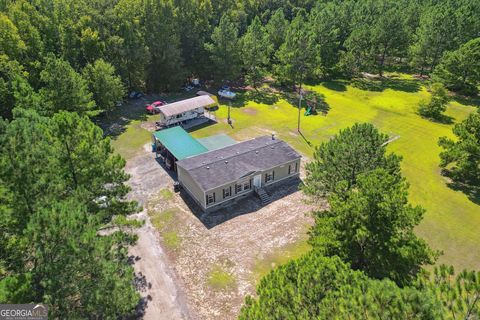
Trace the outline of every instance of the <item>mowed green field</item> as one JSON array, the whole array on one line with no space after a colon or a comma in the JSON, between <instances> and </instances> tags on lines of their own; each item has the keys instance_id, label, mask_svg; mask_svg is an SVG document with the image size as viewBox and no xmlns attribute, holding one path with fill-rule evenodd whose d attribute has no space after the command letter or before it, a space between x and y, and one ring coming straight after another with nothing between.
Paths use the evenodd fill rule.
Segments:
<instances>
[{"instance_id":1,"label":"mowed green field","mask_svg":"<svg viewBox=\"0 0 480 320\"><path fill-rule=\"evenodd\" d=\"M387 85L360 89L356 86L339 82L306 87L325 96L325 100L330 108L327 115L304 116L302 109L301 130L303 137L297 133L297 109L284 99L273 102L261 103L250 101L243 103L234 102L235 106L231 108L232 127L226 123L228 107L224 104L215 112L219 123L195 131L191 134L199 138L218 133L226 133L238 140L242 140L274 132L308 157L312 156L315 146L331 137L341 129L358 122L371 122L383 132L399 138L388 145L389 150L403 156L402 168L404 174L410 183L410 198L412 203L422 205L427 211L424 220L418 228L418 234L426 239L433 248L444 251L438 262L452 264L457 268L480 269L480 206L472 202L460 191L454 191L447 186L445 178L440 175L438 137L443 136L452 136L451 129L453 125L432 122L422 118L416 112L416 107L421 99L428 97L428 92L408 76L400 75L397 80ZM475 107L451 102L446 113L456 122L463 120Z\"/></svg>"}]
</instances>

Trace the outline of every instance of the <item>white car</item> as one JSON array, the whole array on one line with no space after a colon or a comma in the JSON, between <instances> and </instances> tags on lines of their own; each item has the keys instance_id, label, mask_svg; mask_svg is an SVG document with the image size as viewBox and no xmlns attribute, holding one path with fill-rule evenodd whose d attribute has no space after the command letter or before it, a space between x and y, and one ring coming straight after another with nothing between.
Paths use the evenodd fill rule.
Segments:
<instances>
[{"instance_id":1,"label":"white car","mask_svg":"<svg viewBox=\"0 0 480 320\"><path fill-rule=\"evenodd\" d=\"M219 96L227 99L234 99L236 95L235 93L229 90L219 90L218 93Z\"/></svg>"}]
</instances>

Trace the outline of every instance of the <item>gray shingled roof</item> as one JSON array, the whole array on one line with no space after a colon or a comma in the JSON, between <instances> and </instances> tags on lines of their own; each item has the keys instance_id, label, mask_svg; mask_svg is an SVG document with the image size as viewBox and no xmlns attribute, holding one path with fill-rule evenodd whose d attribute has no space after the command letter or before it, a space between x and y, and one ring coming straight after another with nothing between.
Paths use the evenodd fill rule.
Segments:
<instances>
[{"instance_id":1,"label":"gray shingled roof","mask_svg":"<svg viewBox=\"0 0 480 320\"><path fill-rule=\"evenodd\" d=\"M236 180L253 172L266 170L296 159L301 157L295 150L282 140L274 139L270 136L264 136L239 143L178 161L177 166L185 169L201 188L206 191Z\"/></svg>"}]
</instances>

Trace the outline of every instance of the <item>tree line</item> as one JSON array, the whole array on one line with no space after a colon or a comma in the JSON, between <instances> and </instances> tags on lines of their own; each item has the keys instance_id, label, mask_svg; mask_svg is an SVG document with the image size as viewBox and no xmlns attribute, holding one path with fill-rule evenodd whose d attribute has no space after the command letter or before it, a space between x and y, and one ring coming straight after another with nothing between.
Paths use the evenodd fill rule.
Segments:
<instances>
[{"instance_id":1,"label":"tree line","mask_svg":"<svg viewBox=\"0 0 480 320\"><path fill-rule=\"evenodd\" d=\"M474 0L403 0L333 1L293 0L271 1L169 0L101 0L91 1L51 0L1 0L0 5L0 87L1 114L11 117L12 106L30 90L40 95L46 110L67 110L69 101L50 101L56 98L47 88L62 84L58 89L88 92L80 108L95 112L111 109L127 90L176 91L188 76L198 76L202 79L213 79L218 83L244 76L248 84L257 87L266 74L272 74L282 84L296 84L306 79L315 80L341 76L348 77L363 72L383 74L385 69L400 68L423 74L433 74L449 88L475 94L479 82L478 47L480 4Z\"/></svg>"}]
</instances>

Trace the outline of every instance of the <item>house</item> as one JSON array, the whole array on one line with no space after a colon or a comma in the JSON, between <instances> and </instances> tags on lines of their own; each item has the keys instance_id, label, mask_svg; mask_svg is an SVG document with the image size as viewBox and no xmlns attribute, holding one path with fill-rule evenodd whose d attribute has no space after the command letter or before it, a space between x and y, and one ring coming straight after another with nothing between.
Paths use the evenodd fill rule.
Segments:
<instances>
[{"instance_id":1,"label":"house","mask_svg":"<svg viewBox=\"0 0 480 320\"><path fill-rule=\"evenodd\" d=\"M257 191L261 199L264 194L264 187L276 184L281 181L299 176L301 156L285 142L272 136L263 136L254 139L241 142L218 149L182 159L177 162L178 181L187 192L205 212L209 212L240 198Z\"/></svg>"},{"instance_id":2,"label":"house","mask_svg":"<svg viewBox=\"0 0 480 320\"><path fill-rule=\"evenodd\" d=\"M164 126L170 126L178 124L188 120L190 120L204 116L206 107L208 107L218 104L211 96L207 95L201 95L196 97L179 101L162 106L159 111L160 117L159 123Z\"/></svg>"}]
</instances>

